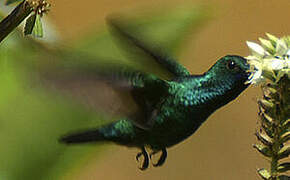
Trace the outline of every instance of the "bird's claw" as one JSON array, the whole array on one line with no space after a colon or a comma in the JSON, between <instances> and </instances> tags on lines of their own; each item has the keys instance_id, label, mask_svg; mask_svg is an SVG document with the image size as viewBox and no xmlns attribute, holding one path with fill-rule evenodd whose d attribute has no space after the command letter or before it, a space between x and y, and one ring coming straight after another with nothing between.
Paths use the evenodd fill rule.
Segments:
<instances>
[{"instance_id":1,"label":"bird's claw","mask_svg":"<svg viewBox=\"0 0 290 180\"><path fill-rule=\"evenodd\" d=\"M167 153L166 149L162 149L162 153L158 161L156 162L158 163L153 163L151 164L155 167L158 167L163 165L167 157ZM154 152L150 153L150 159L152 159L152 156L158 152L159 151L152 151Z\"/></svg>"},{"instance_id":2,"label":"bird's claw","mask_svg":"<svg viewBox=\"0 0 290 180\"><path fill-rule=\"evenodd\" d=\"M148 154L145 149L146 148L142 147L140 152L136 155L136 160L139 162L140 157L143 156L144 159L142 164L141 167L138 168L141 170L146 170L148 168L149 164L149 157L151 161L152 160L152 156L159 152L160 151L153 151L148 157ZM151 164L155 167L158 167L163 165L167 157L167 152L165 148L161 150L162 152L162 153L158 161L156 162L158 163L153 163Z\"/></svg>"},{"instance_id":3,"label":"bird's claw","mask_svg":"<svg viewBox=\"0 0 290 180\"><path fill-rule=\"evenodd\" d=\"M148 154L145 149L146 148L142 147L141 152L140 152L136 155L136 159L139 163L139 159L142 155L144 158L141 168L140 166L139 169L142 170L146 170L148 168L149 164L149 159Z\"/></svg>"}]
</instances>

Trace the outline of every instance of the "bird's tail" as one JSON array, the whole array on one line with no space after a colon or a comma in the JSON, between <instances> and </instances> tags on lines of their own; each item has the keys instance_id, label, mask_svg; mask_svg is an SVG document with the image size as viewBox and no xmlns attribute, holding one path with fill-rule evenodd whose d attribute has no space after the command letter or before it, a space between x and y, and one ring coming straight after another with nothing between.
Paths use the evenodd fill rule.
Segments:
<instances>
[{"instance_id":1,"label":"bird's tail","mask_svg":"<svg viewBox=\"0 0 290 180\"><path fill-rule=\"evenodd\" d=\"M108 141L114 142L120 144L131 144L134 139L136 135L136 128L131 121L124 119L104 126L97 129L88 130L86 131L78 132L71 134L65 136L60 139L60 142L67 144L91 143L97 142Z\"/></svg>"},{"instance_id":2,"label":"bird's tail","mask_svg":"<svg viewBox=\"0 0 290 180\"><path fill-rule=\"evenodd\" d=\"M98 129L94 129L96 130L90 130L79 132L78 132L61 137L60 140L61 143L70 144L86 143L93 142L103 141L105 140L104 136L100 133Z\"/></svg>"}]
</instances>

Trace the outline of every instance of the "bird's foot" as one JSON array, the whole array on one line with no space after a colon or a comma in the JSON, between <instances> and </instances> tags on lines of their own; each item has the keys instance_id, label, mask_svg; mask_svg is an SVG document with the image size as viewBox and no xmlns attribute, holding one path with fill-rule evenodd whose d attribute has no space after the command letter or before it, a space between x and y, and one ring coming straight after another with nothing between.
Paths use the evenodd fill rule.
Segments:
<instances>
[{"instance_id":1,"label":"bird's foot","mask_svg":"<svg viewBox=\"0 0 290 180\"><path fill-rule=\"evenodd\" d=\"M149 165L149 158L148 154L143 146L141 149L141 153L140 151L136 156L136 160L139 162L140 157L143 156L144 159L142 164L140 168L139 166L140 171L141 169L142 171L147 169Z\"/></svg>"},{"instance_id":2,"label":"bird's foot","mask_svg":"<svg viewBox=\"0 0 290 180\"><path fill-rule=\"evenodd\" d=\"M162 152L162 153L158 161L156 162L158 163L152 163L154 167L158 167L163 165L167 157L167 152L165 148L161 150ZM154 152L150 153L150 158L152 161L152 156L159 152L160 151L152 151Z\"/></svg>"}]
</instances>

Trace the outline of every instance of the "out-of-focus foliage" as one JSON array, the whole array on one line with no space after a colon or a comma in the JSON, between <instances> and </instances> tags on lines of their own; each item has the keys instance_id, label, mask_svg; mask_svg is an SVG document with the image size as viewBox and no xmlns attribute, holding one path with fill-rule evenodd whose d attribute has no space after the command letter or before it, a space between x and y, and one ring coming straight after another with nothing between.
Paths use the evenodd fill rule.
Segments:
<instances>
[{"instance_id":1,"label":"out-of-focus foliage","mask_svg":"<svg viewBox=\"0 0 290 180\"><path fill-rule=\"evenodd\" d=\"M52 45L26 38L15 32L1 44L0 55L0 87L0 137L1 141L0 154L0 179L16 180L21 179L59 179L69 172L73 174L73 170L78 168L89 159L89 156L95 155L103 147L97 146L65 147L57 142L58 138L69 131L89 127L96 126L102 123L102 117L96 112L92 112L72 100L62 97L55 92L43 88L37 85L38 81L32 72L40 66L47 65L53 66L57 62L63 64L68 63L69 57L80 54L92 57L88 59L81 59L75 64L80 65L90 63L104 63L102 62L91 62L94 57L119 60L110 62L112 63L129 62L115 44L107 31L104 32L94 33L76 41L72 48L68 49L64 49L58 48L59 52L50 49ZM197 7L190 8L188 7L160 14L156 13L139 18L136 18L128 20L128 28L135 32L141 31L140 35L162 47L175 54L189 31L199 28L201 22L205 20L205 8ZM139 62L136 58L135 62Z\"/></svg>"},{"instance_id":2,"label":"out-of-focus foliage","mask_svg":"<svg viewBox=\"0 0 290 180\"><path fill-rule=\"evenodd\" d=\"M8 0L4 3L7 5L9 5L13 3L23 1L21 0Z\"/></svg>"},{"instance_id":3,"label":"out-of-focus foliage","mask_svg":"<svg viewBox=\"0 0 290 180\"><path fill-rule=\"evenodd\" d=\"M29 58L36 58L36 49L26 40L22 40L23 37L14 35L2 44L1 52L1 91L0 113L1 115L0 122L1 126L0 137L2 144L0 150L0 161L3 162L0 167L1 178L6 179L41 179L45 177L58 162L62 163L67 162L66 167L72 160L65 157L73 150L76 157L81 157L81 154L87 152L88 148L79 149L79 151L68 149L68 153L64 153L66 148L58 144L57 140L62 134L70 129L78 127L84 127L91 123L97 124L99 121L94 114L89 112L80 106L62 98L53 93L49 93L42 89L31 88L28 78L27 70L20 66L18 61L24 61Z\"/></svg>"}]
</instances>

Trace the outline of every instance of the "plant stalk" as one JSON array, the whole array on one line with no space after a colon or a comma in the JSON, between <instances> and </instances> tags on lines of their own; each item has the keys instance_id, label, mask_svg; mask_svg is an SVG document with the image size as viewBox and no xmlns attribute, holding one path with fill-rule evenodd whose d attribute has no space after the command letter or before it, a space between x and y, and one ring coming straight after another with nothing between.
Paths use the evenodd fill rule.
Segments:
<instances>
[{"instance_id":1,"label":"plant stalk","mask_svg":"<svg viewBox=\"0 0 290 180\"><path fill-rule=\"evenodd\" d=\"M9 15L0 22L0 42L1 42L17 27L25 18L29 16L29 15L33 10L33 9L26 0L25 0L19 4Z\"/></svg>"}]
</instances>

